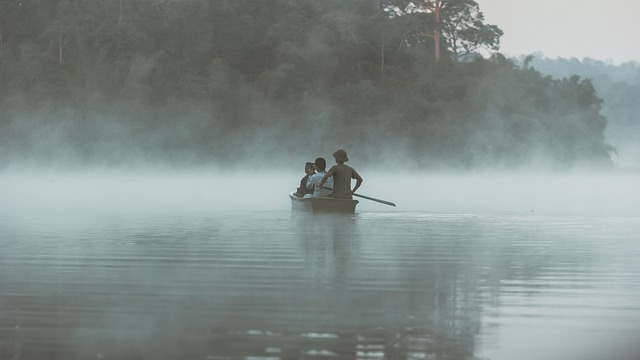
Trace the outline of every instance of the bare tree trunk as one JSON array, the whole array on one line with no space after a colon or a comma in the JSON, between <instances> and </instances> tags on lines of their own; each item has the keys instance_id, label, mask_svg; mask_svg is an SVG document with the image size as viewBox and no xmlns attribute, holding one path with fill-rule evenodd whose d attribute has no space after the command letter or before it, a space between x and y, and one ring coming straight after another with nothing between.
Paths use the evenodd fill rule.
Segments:
<instances>
[{"instance_id":1,"label":"bare tree trunk","mask_svg":"<svg viewBox=\"0 0 640 360\"><path fill-rule=\"evenodd\" d=\"M4 62L2 61L3 55L3 33L1 28L0 31L0 69L1 71L4 67Z\"/></svg>"},{"instance_id":2,"label":"bare tree trunk","mask_svg":"<svg viewBox=\"0 0 640 360\"><path fill-rule=\"evenodd\" d=\"M381 86L384 86L384 76L385 56L385 50L384 37L384 33L382 33L381 36L381 63L380 70L381 82Z\"/></svg>"},{"instance_id":3,"label":"bare tree trunk","mask_svg":"<svg viewBox=\"0 0 640 360\"><path fill-rule=\"evenodd\" d=\"M118 26L121 25L123 12L123 0L120 0L119 5L119 13Z\"/></svg>"},{"instance_id":4,"label":"bare tree trunk","mask_svg":"<svg viewBox=\"0 0 640 360\"><path fill-rule=\"evenodd\" d=\"M62 35L61 37L60 35L58 43L59 59L59 64L62 65L63 63L63 52L65 44L65 41Z\"/></svg>"},{"instance_id":5,"label":"bare tree trunk","mask_svg":"<svg viewBox=\"0 0 640 360\"><path fill-rule=\"evenodd\" d=\"M441 41L442 25L441 14L442 10L446 5L447 0L424 0L421 4L421 8L430 12L434 13L435 23L433 34L429 33L422 34L429 37L433 37L434 41L434 45L435 59L437 63L441 57L440 43Z\"/></svg>"},{"instance_id":6,"label":"bare tree trunk","mask_svg":"<svg viewBox=\"0 0 640 360\"><path fill-rule=\"evenodd\" d=\"M438 62L441 56L440 51L441 24L441 12L443 4L443 0L437 0L434 7L435 23L434 35L435 57L436 62Z\"/></svg>"}]
</instances>

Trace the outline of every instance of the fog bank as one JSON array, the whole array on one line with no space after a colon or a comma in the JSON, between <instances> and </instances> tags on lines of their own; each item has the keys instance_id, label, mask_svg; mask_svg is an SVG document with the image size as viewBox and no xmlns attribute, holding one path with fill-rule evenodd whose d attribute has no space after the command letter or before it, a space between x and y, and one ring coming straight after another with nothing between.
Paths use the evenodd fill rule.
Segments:
<instances>
[{"instance_id":1,"label":"fog bank","mask_svg":"<svg viewBox=\"0 0 640 360\"><path fill-rule=\"evenodd\" d=\"M294 191L303 175L302 171L216 173L206 172L174 175L142 173L74 174L0 174L0 214L8 216L32 212L58 210L61 214L82 211L113 212L128 215L153 212L178 215L193 212L278 211L287 211L290 207L288 193ZM384 173L377 169L358 168L365 181L358 193L396 203L395 208L361 198L356 212L413 212L466 214L485 213L552 216L556 214L611 216L640 216L640 193L637 189L640 177L638 173L570 173L554 174L532 173L436 173L422 172Z\"/></svg>"}]
</instances>

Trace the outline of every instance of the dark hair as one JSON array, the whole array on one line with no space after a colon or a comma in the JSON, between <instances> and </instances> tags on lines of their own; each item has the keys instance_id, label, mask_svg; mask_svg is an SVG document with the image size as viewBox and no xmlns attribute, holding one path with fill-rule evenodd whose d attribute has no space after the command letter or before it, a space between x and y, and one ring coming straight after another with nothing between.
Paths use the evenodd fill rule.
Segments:
<instances>
[{"instance_id":1,"label":"dark hair","mask_svg":"<svg viewBox=\"0 0 640 360\"><path fill-rule=\"evenodd\" d=\"M310 162L306 162L305 166L305 170L312 168L313 169L315 168L314 163Z\"/></svg>"},{"instance_id":2,"label":"dark hair","mask_svg":"<svg viewBox=\"0 0 640 360\"><path fill-rule=\"evenodd\" d=\"M325 170L326 168L326 161L324 158L320 157L319 157L315 160L315 163L316 167L322 170Z\"/></svg>"}]
</instances>

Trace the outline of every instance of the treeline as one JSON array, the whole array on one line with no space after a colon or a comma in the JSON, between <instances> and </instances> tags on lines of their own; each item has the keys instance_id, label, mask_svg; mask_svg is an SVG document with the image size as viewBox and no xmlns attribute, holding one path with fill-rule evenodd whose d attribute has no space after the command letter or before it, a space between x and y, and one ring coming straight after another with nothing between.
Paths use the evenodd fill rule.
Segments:
<instances>
[{"instance_id":1,"label":"treeline","mask_svg":"<svg viewBox=\"0 0 640 360\"><path fill-rule=\"evenodd\" d=\"M498 54L487 59L477 56L460 57L450 41L442 41L443 57L435 61L433 38L420 36L433 21L431 13L415 13L391 17L380 0L272 0L109 1L91 0L23 0L0 2L0 165L119 166L139 163L173 165L236 164L273 164L276 160L303 161L343 146L361 162L374 161L425 167L516 167L537 164L561 168L583 165L609 166L612 148L603 140L607 119L600 112L602 104L590 81L579 77L553 78L527 66L519 66ZM484 40L479 32L474 49L492 45L492 39ZM473 39L472 29L465 29L468 38Z\"/></svg>"},{"instance_id":2,"label":"treeline","mask_svg":"<svg viewBox=\"0 0 640 360\"><path fill-rule=\"evenodd\" d=\"M599 96L604 100L601 113L608 118L608 124L605 134L607 141L616 148L614 159L615 163L622 167L633 168L640 168L640 106L640 63L634 62L628 62L617 65L593 59L585 58L580 60L575 58L567 59L562 58L550 59L541 54L535 54L529 65L542 73L558 78L567 77L575 75L591 79L593 85ZM523 63L525 58L516 59L516 63Z\"/></svg>"}]
</instances>

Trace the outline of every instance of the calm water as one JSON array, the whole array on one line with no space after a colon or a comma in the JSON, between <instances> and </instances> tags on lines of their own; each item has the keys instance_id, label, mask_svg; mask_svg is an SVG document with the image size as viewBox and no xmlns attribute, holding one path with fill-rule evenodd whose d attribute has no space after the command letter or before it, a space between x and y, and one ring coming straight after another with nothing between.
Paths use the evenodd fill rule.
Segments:
<instances>
[{"instance_id":1,"label":"calm water","mask_svg":"<svg viewBox=\"0 0 640 360\"><path fill-rule=\"evenodd\" d=\"M0 317L0 359L506 359L640 359L640 217L632 206L621 214L566 211L554 212L527 209L468 212L394 209L362 203L355 216L319 216L291 213L284 190L280 201L249 209L203 205L208 202L179 202L185 193L172 193L170 201L160 201L159 190L170 188L165 182L146 193L127 187L118 193L132 203L110 197L98 183L88 190L59 180L44 188L6 180L0 195ZM61 199L76 193L75 200L65 204Z\"/></svg>"}]
</instances>

